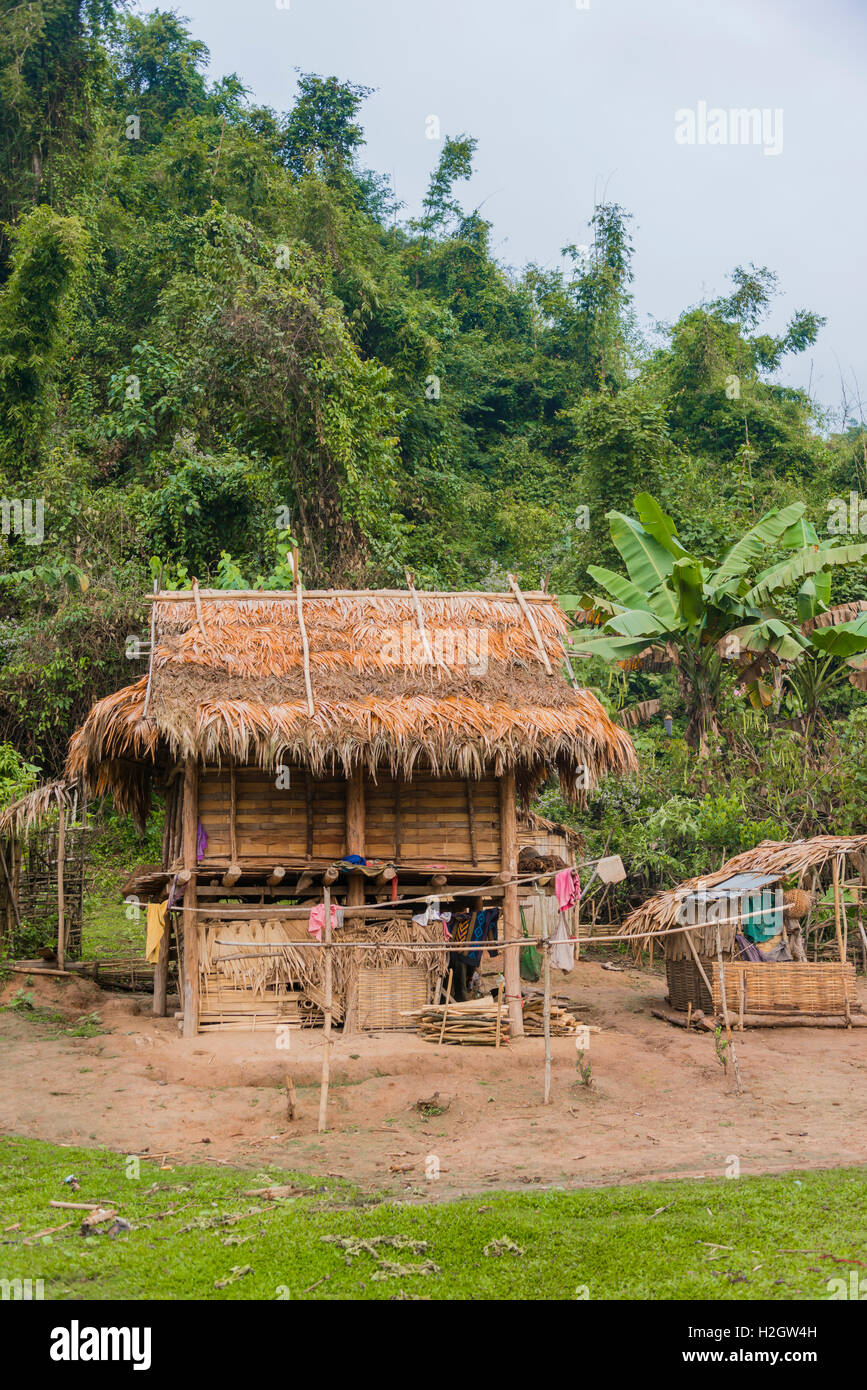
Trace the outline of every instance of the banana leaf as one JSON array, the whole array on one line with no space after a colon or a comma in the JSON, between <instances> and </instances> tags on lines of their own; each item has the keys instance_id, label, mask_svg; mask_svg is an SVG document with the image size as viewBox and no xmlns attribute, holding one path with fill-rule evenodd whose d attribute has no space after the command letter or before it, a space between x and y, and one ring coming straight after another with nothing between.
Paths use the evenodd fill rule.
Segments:
<instances>
[{"instance_id":1,"label":"banana leaf","mask_svg":"<svg viewBox=\"0 0 867 1390\"><path fill-rule=\"evenodd\" d=\"M674 561L674 556L633 519L620 512L612 511L607 514L612 541L623 558L630 578L638 587L646 592L655 589L670 576Z\"/></svg>"},{"instance_id":2,"label":"banana leaf","mask_svg":"<svg viewBox=\"0 0 867 1390\"><path fill-rule=\"evenodd\" d=\"M779 540L801 517L805 509L804 502L797 502L767 514L732 547L721 565L708 581L709 586L713 588L747 572L765 549Z\"/></svg>"}]
</instances>

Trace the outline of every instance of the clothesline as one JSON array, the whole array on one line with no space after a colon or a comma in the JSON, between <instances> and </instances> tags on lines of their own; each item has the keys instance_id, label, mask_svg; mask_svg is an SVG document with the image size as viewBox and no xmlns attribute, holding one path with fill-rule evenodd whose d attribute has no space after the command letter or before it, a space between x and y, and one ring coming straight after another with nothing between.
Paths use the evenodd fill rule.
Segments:
<instances>
[{"instance_id":1,"label":"clothesline","mask_svg":"<svg viewBox=\"0 0 867 1390\"><path fill-rule=\"evenodd\" d=\"M496 953L509 947L534 945L551 946L558 944L550 937L525 935L517 938L507 938L485 945L478 942L458 943L445 940L441 943L413 942L401 943L394 949L423 952L448 950L450 952L463 950ZM560 944L600 944L661 937L696 930L710 923L695 923L647 932L640 937L625 937L621 934L601 935L579 935L560 938ZM254 953L244 952L236 956L220 956L221 960L255 958L255 955L267 956L286 948L278 943L263 946L260 942L250 941L249 946L260 948ZM330 948L347 949L382 949L382 943L331 940ZM310 939L287 942L293 949L309 947L329 949L328 943ZM750 913L715 921L713 925L722 926L753 919L763 913ZM222 942L215 937L215 945L245 946L249 943L237 941Z\"/></svg>"}]
</instances>

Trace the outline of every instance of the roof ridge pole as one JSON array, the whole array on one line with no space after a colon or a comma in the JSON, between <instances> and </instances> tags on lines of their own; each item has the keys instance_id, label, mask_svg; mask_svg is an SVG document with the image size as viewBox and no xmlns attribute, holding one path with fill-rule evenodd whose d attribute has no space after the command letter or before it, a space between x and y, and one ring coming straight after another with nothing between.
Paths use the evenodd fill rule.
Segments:
<instances>
[{"instance_id":1,"label":"roof ridge pole","mask_svg":"<svg viewBox=\"0 0 867 1390\"><path fill-rule=\"evenodd\" d=\"M509 572L508 577L510 586L528 623L539 650L540 658L549 676L554 674L537 625L514 575Z\"/></svg>"},{"instance_id":2,"label":"roof ridge pole","mask_svg":"<svg viewBox=\"0 0 867 1390\"><path fill-rule=\"evenodd\" d=\"M433 652L425 624L418 592L415 587L413 572L407 568L405 572L407 583L423 644L427 663L431 666L435 665Z\"/></svg>"},{"instance_id":3,"label":"roof ridge pole","mask_svg":"<svg viewBox=\"0 0 867 1390\"><path fill-rule=\"evenodd\" d=\"M292 546L292 565L295 582L295 588L298 622L302 641L303 657L303 665L307 702L307 708L308 716L312 718L315 712L312 689L310 666L310 658L308 638L303 613L303 605L298 552L297 546Z\"/></svg>"}]
</instances>

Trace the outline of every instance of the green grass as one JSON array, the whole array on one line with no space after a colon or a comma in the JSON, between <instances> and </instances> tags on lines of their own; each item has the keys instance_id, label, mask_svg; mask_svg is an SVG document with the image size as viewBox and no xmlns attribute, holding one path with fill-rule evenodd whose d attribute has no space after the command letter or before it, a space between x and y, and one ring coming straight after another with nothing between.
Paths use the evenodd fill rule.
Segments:
<instances>
[{"instance_id":1,"label":"green grass","mask_svg":"<svg viewBox=\"0 0 867 1390\"><path fill-rule=\"evenodd\" d=\"M103 1027L100 1015L96 1012L80 1015L72 1024L68 1024L65 1013L35 1004L32 989L24 988L16 991L9 1002L0 1008L0 1012L9 1012L28 1020L34 1027L43 1029L39 1036L48 1038L71 1037L96 1037L112 1030ZM33 986L33 976L26 976L25 985Z\"/></svg>"},{"instance_id":2,"label":"green grass","mask_svg":"<svg viewBox=\"0 0 867 1390\"><path fill-rule=\"evenodd\" d=\"M590 1299L828 1299L827 1281L867 1264L867 1169L845 1169L736 1180L684 1181L571 1192L496 1193L457 1201L419 1205L371 1198L344 1182L269 1169L259 1174L216 1166L182 1167L162 1172L155 1162L141 1161L139 1178L127 1175L127 1158L107 1151L66 1148L10 1137L0 1143L0 1278L44 1279L46 1299L265 1299L383 1299L418 1296L439 1299L573 1299L584 1285ZM80 1213L49 1207L50 1199L110 1203L132 1227L116 1237L79 1234ZM244 1194L268 1183L294 1183L304 1194L270 1203ZM396 1238L353 1254L325 1236L370 1241L376 1237ZM504 1239L525 1252L483 1253ZM42 1237L39 1233L69 1219L68 1228ZM76 1191L62 1180L72 1173L81 1185Z\"/></svg>"}]
</instances>

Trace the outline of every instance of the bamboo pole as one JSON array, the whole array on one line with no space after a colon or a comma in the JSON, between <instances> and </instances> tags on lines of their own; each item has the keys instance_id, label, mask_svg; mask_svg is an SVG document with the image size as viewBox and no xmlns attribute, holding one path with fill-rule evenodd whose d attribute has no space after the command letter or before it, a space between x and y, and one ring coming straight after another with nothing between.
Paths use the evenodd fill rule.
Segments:
<instances>
[{"instance_id":1,"label":"bamboo pole","mask_svg":"<svg viewBox=\"0 0 867 1390\"><path fill-rule=\"evenodd\" d=\"M406 570L406 576L409 594L410 594L417 623L422 640L426 662L431 666L435 665L433 652L425 624L419 596L414 584L414 578L410 570Z\"/></svg>"},{"instance_id":2,"label":"bamboo pole","mask_svg":"<svg viewBox=\"0 0 867 1390\"><path fill-rule=\"evenodd\" d=\"M694 959L696 965L702 979L708 991L711 1001L711 1008L713 1008L713 987L704 969L689 932L683 933Z\"/></svg>"},{"instance_id":3,"label":"bamboo pole","mask_svg":"<svg viewBox=\"0 0 867 1390\"><path fill-rule=\"evenodd\" d=\"M542 916L543 984L544 988L543 1017L544 1046L545 1056L544 1079L544 1104L550 1103L551 1068L551 1037L550 1026L551 996L550 946L548 930L548 919L547 914L543 912Z\"/></svg>"},{"instance_id":4,"label":"bamboo pole","mask_svg":"<svg viewBox=\"0 0 867 1390\"><path fill-rule=\"evenodd\" d=\"M448 978L439 1038L439 1044L442 1045L445 1030L453 978L453 970L449 968Z\"/></svg>"},{"instance_id":5,"label":"bamboo pole","mask_svg":"<svg viewBox=\"0 0 867 1390\"><path fill-rule=\"evenodd\" d=\"M851 1013L845 967L846 957L841 925L840 865L842 856L835 856L832 862L835 924L835 931L840 957L844 999L844 1009L847 1027L851 1027Z\"/></svg>"},{"instance_id":6,"label":"bamboo pole","mask_svg":"<svg viewBox=\"0 0 867 1390\"><path fill-rule=\"evenodd\" d=\"M237 590L203 589L199 588L199 599L235 602L240 599L253 601L286 600L289 596L286 590ZM311 589L307 591L307 598L322 598L330 600L336 598L356 599L366 597L407 599L407 589L348 589L318 590ZM458 594L461 600L477 599L489 602L511 602L513 595L506 593L493 593L489 591L462 591ZM160 591L153 596L158 602L189 602L189 592L176 590ZM550 594L538 590L522 591L525 601L549 605L554 601ZM455 599L455 591L422 590L426 598Z\"/></svg>"},{"instance_id":7,"label":"bamboo pole","mask_svg":"<svg viewBox=\"0 0 867 1390\"><path fill-rule=\"evenodd\" d=\"M66 817L65 808L61 805L59 812L59 817L57 851L57 888L58 910L58 931L57 954L59 968L63 970L65 962L65 938L66 934L64 876L66 836Z\"/></svg>"},{"instance_id":8,"label":"bamboo pole","mask_svg":"<svg viewBox=\"0 0 867 1390\"><path fill-rule=\"evenodd\" d=\"M540 658L548 676L553 674L552 668L536 622L527 604L524 596L513 574L509 574L508 578L510 586L521 609L527 621L539 651Z\"/></svg>"},{"instance_id":9,"label":"bamboo pole","mask_svg":"<svg viewBox=\"0 0 867 1390\"><path fill-rule=\"evenodd\" d=\"M521 939L517 884L518 835L515 802L515 774L510 772L502 775L499 780L501 848L501 869L504 876L503 899L504 939L515 943L504 948L504 965L505 987L509 1013L510 1041L524 1035L521 1001L520 960Z\"/></svg>"},{"instance_id":10,"label":"bamboo pole","mask_svg":"<svg viewBox=\"0 0 867 1390\"><path fill-rule=\"evenodd\" d=\"M155 635L156 609L155 602L152 602L150 629L150 642L148 660L148 670L142 716L142 720L147 719L152 687Z\"/></svg>"},{"instance_id":11,"label":"bamboo pole","mask_svg":"<svg viewBox=\"0 0 867 1390\"><path fill-rule=\"evenodd\" d=\"M302 591L298 552L297 547L293 547L292 554L293 571L295 579L295 588L298 623L302 641L303 663L308 716L312 718L315 713L311 681L309 643L303 613Z\"/></svg>"},{"instance_id":12,"label":"bamboo pole","mask_svg":"<svg viewBox=\"0 0 867 1390\"><path fill-rule=\"evenodd\" d=\"M3 844L0 840L0 866L2 869L7 888L10 903L17 927L20 932L21 926L21 918L18 903L8 869Z\"/></svg>"},{"instance_id":13,"label":"bamboo pole","mask_svg":"<svg viewBox=\"0 0 867 1390\"><path fill-rule=\"evenodd\" d=\"M198 1034L200 985L199 976L199 963L198 916L196 905L197 834L198 818L198 774L196 759L188 756L185 763L182 823L184 869L190 872L184 895L184 1007L183 1035L186 1039Z\"/></svg>"},{"instance_id":14,"label":"bamboo pole","mask_svg":"<svg viewBox=\"0 0 867 1390\"><path fill-rule=\"evenodd\" d=\"M495 1047L499 1048L501 1044L502 1003L503 989L503 981L502 978L498 981L497 996L497 1013L496 1034Z\"/></svg>"},{"instance_id":15,"label":"bamboo pole","mask_svg":"<svg viewBox=\"0 0 867 1390\"><path fill-rule=\"evenodd\" d=\"M203 614L199 593L199 588L197 578L192 578L192 591L198 624L203 638L207 638L206 630L204 625Z\"/></svg>"},{"instance_id":16,"label":"bamboo pole","mask_svg":"<svg viewBox=\"0 0 867 1390\"><path fill-rule=\"evenodd\" d=\"M327 1107L330 1073L330 1065L332 1017L332 962L331 943L332 939L331 920L331 893L327 884L323 890L325 917L324 1003L323 1048L318 1127L318 1132L323 1133L327 1126Z\"/></svg>"},{"instance_id":17,"label":"bamboo pole","mask_svg":"<svg viewBox=\"0 0 867 1390\"><path fill-rule=\"evenodd\" d=\"M737 1054L733 1036L727 1004L725 974L719 926L715 930L716 944L716 953L720 976L720 990L722 1010L726 1029L727 1039L730 1047L737 1092L740 1094L742 1089Z\"/></svg>"}]
</instances>

